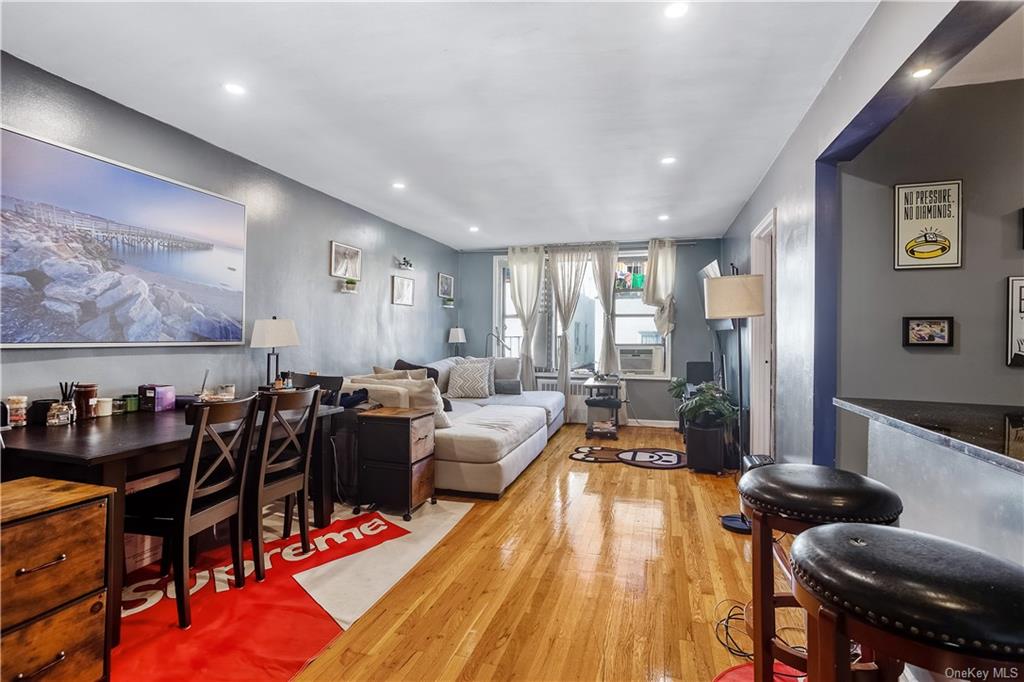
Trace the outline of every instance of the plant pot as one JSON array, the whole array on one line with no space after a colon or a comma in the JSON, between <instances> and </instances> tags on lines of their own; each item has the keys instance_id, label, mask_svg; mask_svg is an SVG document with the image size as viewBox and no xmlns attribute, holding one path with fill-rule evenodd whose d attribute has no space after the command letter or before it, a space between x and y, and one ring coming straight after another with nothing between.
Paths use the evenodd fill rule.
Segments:
<instances>
[{"instance_id":1,"label":"plant pot","mask_svg":"<svg viewBox=\"0 0 1024 682\"><path fill-rule=\"evenodd\" d=\"M721 473L724 468L724 430L721 426L705 428L690 424L686 429L686 442L687 464L689 468L699 472Z\"/></svg>"}]
</instances>

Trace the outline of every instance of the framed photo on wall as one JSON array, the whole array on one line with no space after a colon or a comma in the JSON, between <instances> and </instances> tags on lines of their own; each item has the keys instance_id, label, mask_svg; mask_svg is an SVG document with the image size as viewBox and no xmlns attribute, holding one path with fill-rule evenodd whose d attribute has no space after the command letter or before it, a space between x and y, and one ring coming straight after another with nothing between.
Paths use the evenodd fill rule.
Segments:
<instances>
[{"instance_id":1,"label":"framed photo on wall","mask_svg":"<svg viewBox=\"0 0 1024 682\"><path fill-rule=\"evenodd\" d=\"M396 275L392 275L392 301L393 305L414 306L414 294L415 280L411 278Z\"/></svg>"},{"instance_id":2,"label":"framed photo on wall","mask_svg":"<svg viewBox=\"0 0 1024 682\"><path fill-rule=\"evenodd\" d=\"M962 266L962 180L950 180L949 181L895 185L894 197L894 269L956 268Z\"/></svg>"},{"instance_id":3,"label":"framed photo on wall","mask_svg":"<svg viewBox=\"0 0 1024 682\"><path fill-rule=\"evenodd\" d=\"M903 317L903 335L902 346L907 347L952 347L954 342L954 317Z\"/></svg>"},{"instance_id":4,"label":"framed photo on wall","mask_svg":"<svg viewBox=\"0 0 1024 682\"><path fill-rule=\"evenodd\" d=\"M361 249L336 242L331 240L331 255L330 272L331 276L348 280L361 281Z\"/></svg>"},{"instance_id":5,"label":"framed photo on wall","mask_svg":"<svg viewBox=\"0 0 1024 682\"><path fill-rule=\"evenodd\" d=\"M1009 367L1024 367L1024 277L1016 277L1010 276L1008 280L1008 289L1007 304L1008 308L1007 329L1007 355L1006 362Z\"/></svg>"},{"instance_id":6,"label":"framed photo on wall","mask_svg":"<svg viewBox=\"0 0 1024 682\"><path fill-rule=\"evenodd\" d=\"M450 299L454 298L455 280L454 276L444 273L438 273L438 287L437 296L446 299Z\"/></svg>"}]
</instances>

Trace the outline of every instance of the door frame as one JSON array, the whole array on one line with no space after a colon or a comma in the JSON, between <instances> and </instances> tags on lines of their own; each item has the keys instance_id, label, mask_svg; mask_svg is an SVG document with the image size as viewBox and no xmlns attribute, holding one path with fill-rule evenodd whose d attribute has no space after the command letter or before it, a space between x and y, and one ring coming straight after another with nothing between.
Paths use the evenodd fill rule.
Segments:
<instances>
[{"instance_id":1,"label":"door frame","mask_svg":"<svg viewBox=\"0 0 1024 682\"><path fill-rule=\"evenodd\" d=\"M777 209L773 208L750 233L750 273L764 275L765 316L750 318L751 369L750 374L750 453L775 456L776 430L775 408L776 364L776 292L777 270Z\"/></svg>"}]
</instances>

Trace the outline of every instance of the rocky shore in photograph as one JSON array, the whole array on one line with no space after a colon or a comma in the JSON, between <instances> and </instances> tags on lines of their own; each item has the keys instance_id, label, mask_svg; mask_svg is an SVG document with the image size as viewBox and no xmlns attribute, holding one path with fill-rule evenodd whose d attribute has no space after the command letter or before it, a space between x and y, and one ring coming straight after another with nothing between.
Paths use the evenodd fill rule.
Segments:
<instances>
[{"instance_id":1,"label":"rocky shore in photograph","mask_svg":"<svg viewBox=\"0 0 1024 682\"><path fill-rule=\"evenodd\" d=\"M221 311L237 306L242 294L128 267L113 257L109 249L72 229L42 223L18 212L3 210L0 238L2 335L3 343L130 343L240 341L242 337L240 322Z\"/></svg>"}]
</instances>

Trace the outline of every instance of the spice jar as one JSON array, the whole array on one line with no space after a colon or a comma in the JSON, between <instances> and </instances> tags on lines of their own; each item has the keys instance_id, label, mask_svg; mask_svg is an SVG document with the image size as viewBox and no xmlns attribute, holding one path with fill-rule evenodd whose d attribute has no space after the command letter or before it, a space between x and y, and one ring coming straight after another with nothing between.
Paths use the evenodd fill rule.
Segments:
<instances>
[{"instance_id":1,"label":"spice jar","mask_svg":"<svg viewBox=\"0 0 1024 682\"><path fill-rule=\"evenodd\" d=\"M124 406L125 412L137 412L139 409L139 398L138 394L124 394L122 398L124 402Z\"/></svg>"},{"instance_id":2,"label":"spice jar","mask_svg":"<svg viewBox=\"0 0 1024 682\"><path fill-rule=\"evenodd\" d=\"M95 398L94 417L102 417L111 416L112 412L112 398Z\"/></svg>"},{"instance_id":3,"label":"spice jar","mask_svg":"<svg viewBox=\"0 0 1024 682\"><path fill-rule=\"evenodd\" d=\"M83 420L90 419L95 417L95 406L98 390L98 385L94 383L79 383L76 387L74 395L74 401L78 420Z\"/></svg>"},{"instance_id":4,"label":"spice jar","mask_svg":"<svg viewBox=\"0 0 1024 682\"><path fill-rule=\"evenodd\" d=\"M8 397L9 419L10 427L15 428L26 426L27 415L28 397L23 395L13 395Z\"/></svg>"},{"instance_id":5,"label":"spice jar","mask_svg":"<svg viewBox=\"0 0 1024 682\"><path fill-rule=\"evenodd\" d=\"M112 398L112 414L115 415L123 414L125 411L125 402L124 398Z\"/></svg>"}]
</instances>

